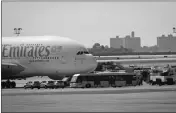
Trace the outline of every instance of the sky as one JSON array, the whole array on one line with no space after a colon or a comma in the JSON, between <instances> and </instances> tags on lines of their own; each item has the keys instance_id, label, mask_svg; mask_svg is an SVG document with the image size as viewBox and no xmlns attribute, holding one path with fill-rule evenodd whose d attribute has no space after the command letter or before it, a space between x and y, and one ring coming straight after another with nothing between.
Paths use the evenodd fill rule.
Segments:
<instances>
[{"instance_id":1,"label":"sky","mask_svg":"<svg viewBox=\"0 0 176 113\"><path fill-rule=\"evenodd\" d=\"M172 27L176 27L176 2L2 2L2 36L5 37L11 36L15 36L14 32L14 28L22 28L20 36L33 36L54 35L58 36L67 37L78 41L82 43L87 47L91 47L95 43L99 43L102 45L110 45L110 38L113 38L117 36L123 37L131 34L131 30L135 32L135 36L141 37L141 46L152 46L157 44L156 37L160 36L163 34L167 35L173 33Z\"/></svg>"}]
</instances>

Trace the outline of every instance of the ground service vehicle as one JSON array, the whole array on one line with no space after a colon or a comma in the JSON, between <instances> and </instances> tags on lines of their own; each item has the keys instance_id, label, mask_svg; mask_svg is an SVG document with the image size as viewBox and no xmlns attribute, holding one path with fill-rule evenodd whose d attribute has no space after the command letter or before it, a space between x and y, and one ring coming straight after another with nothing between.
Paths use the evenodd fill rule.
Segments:
<instances>
[{"instance_id":1,"label":"ground service vehicle","mask_svg":"<svg viewBox=\"0 0 176 113\"><path fill-rule=\"evenodd\" d=\"M155 69L151 70L150 77L150 83L153 85L157 84L160 85L165 85L163 84L171 85L175 83L176 81L176 69L172 68L165 68L163 69Z\"/></svg>"},{"instance_id":2,"label":"ground service vehicle","mask_svg":"<svg viewBox=\"0 0 176 113\"><path fill-rule=\"evenodd\" d=\"M36 88L40 89L40 82L38 81L34 81L33 85L32 85L31 89Z\"/></svg>"},{"instance_id":3,"label":"ground service vehicle","mask_svg":"<svg viewBox=\"0 0 176 113\"><path fill-rule=\"evenodd\" d=\"M34 82L31 81L27 82L24 86L25 89L30 88L32 88L33 83Z\"/></svg>"},{"instance_id":4,"label":"ground service vehicle","mask_svg":"<svg viewBox=\"0 0 176 113\"><path fill-rule=\"evenodd\" d=\"M119 87L131 85L136 86L137 84L137 78L135 73L118 72L100 72L98 73L82 74L77 74L73 75L73 76L70 83L70 87L74 87L75 88L79 87L83 88L87 87L85 88L96 87Z\"/></svg>"},{"instance_id":5,"label":"ground service vehicle","mask_svg":"<svg viewBox=\"0 0 176 113\"><path fill-rule=\"evenodd\" d=\"M56 80L55 87L56 88L64 88L65 86L63 81L61 80L57 81Z\"/></svg>"},{"instance_id":6,"label":"ground service vehicle","mask_svg":"<svg viewBox=\"0 0 176 113\"><path fill-rule=\"evenodd\" d=\"M64 86L66 87L70 85L70 82L72 77L65 77L61 80L64 82Z\"/></svg>"},{"instance_id":7,"label":"ground service vehicle","mask_svg":"<svg viewBox=\"0 0 176 113\"><path fill-rule=\"evenodd\" d=\"M42 81L40 84L40 88L47 88L47 81Z\"/></svg>"},{"instance_id":8,"label":"ground service vehicle","mask_svg":"<svg viewBox=\"0 0 176 113\"><path fill-rule=\"evenodd\" d=\"M55 87L55 82L57 81L48 81L47 86L46 84L46 88L50 88L54 89Z\"/></svg>"}]
</instances>

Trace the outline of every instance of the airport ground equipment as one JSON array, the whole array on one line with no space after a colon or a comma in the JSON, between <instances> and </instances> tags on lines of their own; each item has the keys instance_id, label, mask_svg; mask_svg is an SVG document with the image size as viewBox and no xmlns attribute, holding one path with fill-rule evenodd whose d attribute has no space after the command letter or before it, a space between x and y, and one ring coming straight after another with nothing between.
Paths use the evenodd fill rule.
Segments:
<instances>
[{"instance_id":1,"label":"airport ground equipment","mask_svg":"<svg viewBox=\"0 0 176 113\"><path fill-rule=\"evenodd\" d=\"M139 83L138 81L139 85L142 85L143 82L149 83L150 79L150 73L151 67L146 66L148 67L144 66L146 67L141 66L135 67L134 68L134 72L137 73L138 76L139 74L138 79Z\"/></svg>"},{"instance_id":2,"label":"airport ground equipment","mask_svg":"<svg viewBox=\"0 0 176 113\"><path fill-rule=\"evenodd\" d=\"M40 84L40 88L45 88L46 90L47 86L47 81L42 81Z\"/></svg>"},{"instance_id":3,"label":"airport ground equipment","mask_svg":"<svg viewBox=\"0 0 176 113\"><path fill-rule=\"evenodd\" d=\"M176 83L176 69L174 68L169 67L166 67L162 68L155 68L151 70L150 77L150 82L152 85L159 84L157 85L162 85L166 84L168 85L172 85Z\"/></svg>"},{"instance_id":4,"label":"airport ground equipment","mask_svg":"<svg viewBox=\"0 0 176 113\"><path fill-rule=\"evenodd\" d=\"M57 81L55 83L55 88L64 88L65 86L63 81L61 80Z\"/></svg>"},{"instance_id":5,"label":"airport ground equipment","mask_svg":"<svg viewBox=\"0 0 176 113\"><path fill-rule=\"evenodd\" d=\"M46 84L46 88L50 88L54 89L55 87L55 82L57 81L48 81L47 86Z\"/></svg>"},{"instance_id":6,"label":"airport ground equipment","mask_svg":"<svg viewBox=\"0 0 176 113\"><path fill-rule=\"evenodd\" d=\"M34 82L30 81L28 82L24 85L24 89L31 88L32 88L33 83Z\"/></svg>"},{"instance_id":7,"label":"airport ground equipment","mask_svg":"<svg viewBox=\"0 0 176 113\"><path fill-rule=\"evenodd\" d=\"M82 88L99 87L115 87L132 86L136 86L137 84L137 78L135 73L118 72L99 72L97 73L81 74L77 74L73 75L73 76L70 83L70 87L74 88L78 88L78 87Z\"/></svg>"},{"instance_id":8,"label":"airport ground equipment","mask_svg":"<svg viewBox=\"0 0 176 113\"><path fill-rule=\"evenodd\" d=\"M31 89L36 88L40 89L40 82L38 81L34 81L33 85L32 85Z\"/></svg>"},{"instance_id":9,"label":"airport ground equipment","mask_svg":"<svg viewBox=\"0 0 176 113\"><path fill-rule=\"evenodd\" d=\"M150 80L150 70L142 70L141 73L143 81L149 84Z\"/></svg>"},{"instance_id":10,"label":"airport ground equipment","mask_svg":"<svg viewBox=\"0 0 176 113\"><path fill-rule=\"evenodd\" d=\"M95 71L103 71L107 70L112 71L125 70L126 72L130 72L129 73L134 71L134 68L132 67L125 67L121 65L121 64L117 62L113 62L109 61L110 62L105 62L101 61L103 62L98 62L97 69L96 67Z\"/></svg>"},{"instance_id":11,"label":"airport ground equipment","mask_svg":"<svg viewBox=\"0 0 176 113\"><path fill-rule=\"evenodd\" d=\"M70 82L72 77L64 77L62 80L64 84L64 87L66 87L70 86Z\"/></svg>"}]
</instances>

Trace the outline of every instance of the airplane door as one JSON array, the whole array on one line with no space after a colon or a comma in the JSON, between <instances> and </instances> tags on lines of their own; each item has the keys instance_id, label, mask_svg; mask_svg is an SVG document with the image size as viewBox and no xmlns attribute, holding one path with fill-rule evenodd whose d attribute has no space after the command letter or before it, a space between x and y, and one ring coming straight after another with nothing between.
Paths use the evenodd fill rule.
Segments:
<instances>
[{"instance_id":1,"label":"airplane door","mask_svg":"<svg viewBox=\"0 0 176 113\"><path fill-rule=\"evenodd\" d=\"M81 57L79 56L77 57L76 55L75 60L75 65L78 66L84 63L83 62L83 61Z\"/></svg>"},{"instance_id":2,"label":"airplane door","mask_svg":"<svg viewBox=\"0 0 176 113\"><path fill-rule=\"evenodd\" d=\"M82 65L83 63L85 59L85 58L84 54L80 52L80 54L76 55L75 60L75 66L80 68L81 68L81 63ZM80 66L80 67L79 67L79 66Z\"/></svg>"}]
</instances>

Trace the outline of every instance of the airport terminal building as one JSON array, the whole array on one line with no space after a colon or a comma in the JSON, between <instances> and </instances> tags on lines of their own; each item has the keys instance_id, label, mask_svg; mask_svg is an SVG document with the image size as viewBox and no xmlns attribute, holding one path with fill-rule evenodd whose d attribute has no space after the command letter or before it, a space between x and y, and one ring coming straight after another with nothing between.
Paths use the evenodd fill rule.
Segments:
<instances>
[{"instance_id":1,"label":"airport terminal building","mask_svg":"<svg viewBox=\"0 0 176 113\"><path fill-rule=\"evenodd\" d=\"M134 30L131 34L131 35L132 36L128 35L127 36L123 38L119 38L119 36L116 36L116 38L110 38L110 47L113 48L119 48L124 47L122 48L132 49L134 51L139 51L141 48L141 41L140 37L135 37L135 35Z\"/></svg>"},{"instance_id":2,"label":"airport terminal building","mask_svg":"<svg viewBox=\"0 0 176 113\"><path fill-rule=\"evenodd\" d=\"M159 37L157 37L157 46L160 52L176 52L176 36L174 36L171 34L167 36L163 35Z\"/></svg>"}]
</instances>

